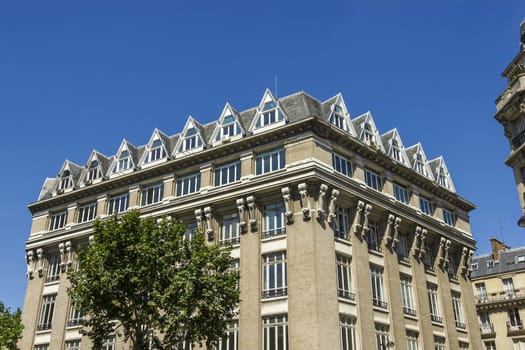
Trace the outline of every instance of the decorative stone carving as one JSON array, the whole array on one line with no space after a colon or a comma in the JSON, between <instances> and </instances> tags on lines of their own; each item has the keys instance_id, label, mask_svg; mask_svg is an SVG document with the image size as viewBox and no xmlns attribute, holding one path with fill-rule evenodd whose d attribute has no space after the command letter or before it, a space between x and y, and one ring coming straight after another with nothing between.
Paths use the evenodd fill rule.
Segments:
<instances>
[{"instance_id":1,"label":"decorative stone carving","mask_svg":"<svg viewBox=\"0 0 525 350\"><path fill-rule=\"evenodd\" d=\"M204 214L206 222L206 233L209 241L213 241L214 237L213 223L212 220L213 219L212 210L210 206L208 206L204 208Z\"/></svg>"},{"instance_id":2,"label":"decorative stone carving","mask_svg":"<svg viewBox=\"0 0 525 350\"><path fill-rule=\"evenodd\" d=\"M362 229L361 220L361 215L365 207L365 203L359 200L357 204L356 211L354 218L353 225L355 233L360 233Z\"/></svg>"},{"instance_id":3,"label":"decorative stone carving","mask_svg":"<svg viewBox=\"0 0 525 350\"><path fill-rule=\"evenodd\" d=\"M399 241L399 234L398 229L401 222L402 221L401 218L397 217L396 218L394 222L394 228L393 226L394 233L393 237L392 248L394 249Z\"/></svg>"},{"instance_id":4,"label":"decorative stone carving","mask_svg":"<svg viewBox=\"0 0 525 350\"><path fill-rule=\"evenodd\" d=\"M195 209L194 213L196 221L197 229L201 230L202 228L202 209L198 208L199 209Z\"/></svg>"},{"instance_id":5,"label":"decorative stone carving","mask_svg":"<svg viewBox=\"0 0 525 350\"><path fill-rule=\"evenodd\" d=\"M71 241L67 241L65 242L66 256L66 263L67 267L71 267L72 263L72 245Z\"/></svg>"},{"instance_id":6,"label":"decorative stone carving","mask_svg":"<svg viewBox=\"0 0 525 350\"><path fill-rule=\"evenodd\" d=\"M307 185L306 183L302 183L298 185L298 187L302 209L304 219L310 219L310 209L308 197Z\"/></svg>"},{"instance_id":7,"label":"decorative stone carving","mask_svg":"<svg viewBox=\"0 0 525 350\"><path fill-rule=\"evenodd\" d=\"M389 245L393 240L392 232L392 228L395 218L395 216L391 214L389 214L387 218L387 224L385 230L384 237L385 245Z\"/></svg>"},{"instance_id":8,"label":"decorative stone carving","mask_svg":"<svg viewBox=\"0 0 525 350\"><path fill-rule=\"evenodd\" d=\"M420 238L420 242L419 259L422 261L427 253L425 249L424 241L426 237L427 233L427 230L422 228Z\"/></svg>"},{"instance_id":9,"label":"decorative stone carving","mask_svg":"<svg viewBox=\"0 0 525 350\"><path fill-rule=\"evenodd\" d=\"M412 245L412 254L414 257L418 257L419 255L420 248L421 234L422 229L420 226L416 226L414 233L414 239Z\"/></svg>"},{"instance_id":10,"label":"decorative stone carving","mask_svg":"<svg viewBox=\"0 0 525 350\"><path fill-rule=\"evenodd\" d=\"M60 261L60 267L62 272L66 271L65 270L66 264L66 259L65 244L63 243L61 243L57 246L59 247Z\"/></svg>"},{"instance_id":11,"label":"decorative stone carving","mask_svg":"<svg viewBox=\"0 0 525 350\"><path fill-rule=\"evenodd\" d=\"M249 217L249 221L252 231L258 230L257 229L256 206L255 201L255 197L253 196L249 196L246 198L247 204Z\"/></svg>"},{"instance_id":12,"label":"decorative stone carving","mask_svg":"<svg viewBox=\"0 0 525 350\"><path fill-rule=\"evenodd\" d=\"M246 233L246 228L247 224L246 217L245 200L243 198L239 198L238 200L237 198L236 204L238 209L240 225L241 233Z\"/></svg>"},{"instance_id":13,"label":"decorative stone carving","mask_svg":"<svg viewBox=\"0 0 525 350\"><path fill-rule=\"evenodd\" d=\"M471 277L472 269L472 259L474 251L473 250L469 250L469 251L466 264L467 266L467 274L469 278Z\"/></svg>"},{"instance_id":14,"label":"decorative stone carving","mask_svg":"<svg viewBox=\"0 0 525 350\"><path fill-rule=\"evenodd\" d=\"M26 253L27 273L26 274L27 278L31 279L33 278L34 268L34 251L32 250L30 250L26 252Z\"/></svg>"},{"instance_id":15,"label":"decorative stone carving","mask_svg":"<svg viewBox=\"0 0 525 350\"><path fill-rule=\"evenodd\" d=\"M440 241L437 255L438 257L438 264L439 266L443 266L444 260L444 248L446 243L446 239L442 237L441 236Z\"/></svg>"},{"instance_id":16,"label":"decorative stone carving","mask_svg":"<svg viewBox=\"0 0 525 350\"><path fill-rule=\"evenodd\" d=\"M468 248L464 247L463 246L462 251L460 263L460 270L462 275L464 275L467 273L468 267L467 268L468 255L469 251Z\"/></svg>"},{"instance_id":17,"label":"decorative stone carving","mask_svg":"<svg viewBox=\"0 0 525 350\"><path fill-rule=\"evenodd\" d=\"M293 202L291 194L291 191L289 187L283 187L281 190L282 196L284 201L285 209L285 213L287 220L287 224L292 224L293 222L293 217L294 213L293 208Z\"/></svg>"},{"instance_id":18,"label":"decorative stone carving","mask_svg":"<svg viewBox=\"0 0 525 350\"><path fill-rule=\"evenodd\" d=\"M43 253L44 253L42 248L38 248L37 251L37 268L39 276L40 277L44 276L43 275L44 262L44 258Z\"/></svg>"},{"instance_id":19,"label":"decorative stone carving","mask_svg":"<svg viewBox=\"0 0 525 350\"><path fill-rule=\"evenodd\" d=\"M450 244L451 246L451 242L450 240L446 240L444 250L445 248L445 254L443 264L443 268L447 270L450 265L449 252Z\"/></svg>"},{"instance_id":20,"label":"decorative stone carving","mask_svg":"<svg viewBox=\"0 0 525 350\"><path fill-rule=\"evenodd\" d=\"M365 238L369 230L369 224L368 226L369 220L369 215L372 209L372 207L370 204L366 204L364 208L363 217L362 236L364 238Z\"/></svg>"},{"instance_id":21,"label":"decorative stone carving","mask_svg":"<svg viewBox=\"0 0 525 350\"><path fill-rule=\"evenodd\" d=\"M336 217L336 208L337 200L339 195L339 191L335 189L334 188L331 192L331 196L330 201L328 208L329 212L328 217L328 223L330 223L331 224Z\"/></svg>"},{"instance_id":22,"label":"decorative stone carving","mask_svg":"<svg viewBox=\"0 0 525 350\"><path fill-rule=\"evenodd\" d=\"M317 215L319 219L322 219L325 215L326 211L325 213L326 194L328 190L328 186L324 184L320 185L317 207Z\"/></svg>"}]
</instances>

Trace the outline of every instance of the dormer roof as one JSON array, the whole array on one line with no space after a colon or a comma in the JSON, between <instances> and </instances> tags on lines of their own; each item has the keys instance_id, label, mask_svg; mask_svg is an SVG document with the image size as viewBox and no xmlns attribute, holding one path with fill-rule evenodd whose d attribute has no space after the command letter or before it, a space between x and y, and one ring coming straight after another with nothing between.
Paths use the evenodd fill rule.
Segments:
<instances>
[{"instance_id":1,"label":"dormer roof","mask_svg":"<svg viewBox=\"0 0 525 350\"><path fill-rule=\"evenodd\" d=\"M395 128L381 135L382 143L385 149L385 153L393 159L398 162L408 167L411 167L411 164L406 153L405 148L397 128Z\"/></svg>"},{"instance_id":2,"label":"dormer roof","mask_svg":"<svg viewBox=\"0 0 525 350\"><path fill-rule=\"evenodd\" d=\"M224 142L229 142L230 140L240 138L246 134L242 119L238 112L228 103L226 103L220 116L218 121L216 122L210 137L208 139L208 143L212 144Z\"/></svg>"},{"instance_id":3,"label":"dormer roof","mask_svg":"<svg viewBox=\"0 0 525 350\"><path fill-rule=\"evenodd\" d=\"M443 157L441 156L429 161L428 163L434 176L436 183L441 186L452 192L455 192L455 188L451 177Z\"/></svg>"},{"instance_id":4,"label":"dormer roof","mask_svg":"<svg viewBox=\"0 0 525 350\"><path fill-rule=\"evenodd\" d=\"M428 164L428 160L421 144L422 143L418 143L405 149L409 159L411 163L411 168L415 171L424 176L434 181L434 177L430 168Z\"/></svg>"},{"instance_id":5,"label":"dormer roof","mask_svg":"<svg viewBox=\"0 0 525 350\"><path fill-rule=\"evenodd\" d=\"M207 146L206 137L205 139L206 132L205 128L196 120L191 116L189 116L184 127L177 140L173 153L174 156L180 156L202 150Z\"/></svg>"},{"instance_id":6,"label":"dormer roof","mask_svg":"<svg viewBox=\"0 0 525 350\"><path fill-rule=\"evenodd\" d=\"M256 110L256 113L250 125L249 131L256 133L282 125L288 122L288 117L283 107L278 99L274 97L270 90L266 89L259 105Z\"/></svg>"},{"instance_id":7,"label":"dormer roof","mask_svg":"<svg viewBox=\"0 0 525 350\"><path fill-rule=\"evenodd\" d=\"M359 140L372 147L376 148L384 153L385 149L382 143L381 138L370 111L369 111L353 119L352 122L357 136Z\"/></svg>"},{"instance_id":8,"label":"dormer roof","mask_svg":"<svg viewBox=\"0 0 525 350\"><path fill-rule=\"evenodd\" d=\"M141 168L150 166L150 164L156 164L167 161L170 149L168 148L171 144L170 138L162 132L156 128L155 128L149 141L145 148L143 153L138 164Z\"/></svg>"},{"instance_id":9,"label":"dormer roof","mask_svg":"<svg viewBox=\"0 0 525 350\"><path fill-rule=\"evenodd\" d=\"M350 114L347 108L341 93L338 93L337 95L322 103L325 107L324 113L325 121L349 133L354 137L358 136L352 122L350 118Z\"/></svg>"}]
</instances>

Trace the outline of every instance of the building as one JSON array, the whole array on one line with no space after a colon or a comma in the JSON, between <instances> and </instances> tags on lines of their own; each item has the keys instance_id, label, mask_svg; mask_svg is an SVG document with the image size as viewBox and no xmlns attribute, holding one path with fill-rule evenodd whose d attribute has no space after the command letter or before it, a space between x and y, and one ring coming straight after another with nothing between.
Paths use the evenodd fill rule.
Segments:
<instances>
[{"instance_id":1,"label":"building","mask_svg":"<svg viewBox=\"0 0 525 350\"><path fill-rule=\"evenodd\" d=\"M492 237L491 241L492 253L476 256L472 260L472 281L476 296L476 306L480 323L481 335L486 350L505 349L511 349L520 350L525 349L525 331L521 320L525 315L525 246L513 249Z\"/></svg>"},{"instance_id":2,"label":"building","mask_svg":"<svg viewBox=\"0 0 525 350\"><path fill-rule=\"evenodd\" d=\"M525 19L520 26L520 48L519 52L505 69L501 75L507 79L507 86L503 93L496 100L496 112L494 117L501 123L504 128L504 134L509 139L510 149L510 154L504 163L513 169L513 170L522 211L522 215L517 222L519 226L525 227L525 120Z\"/></svg>"},{"instance_id":3,"label":"building","mask_svg":"<svg viewBox=\"0 0 525 350\"><path fill-rule=\"evenodd\" d=\"M428 160L421 144L405 147L396 129L380 134L369 111L352 119L340 94L322 102L303 92L278 99L267 89L258 106L241 112L226 104L218 120L203 125L190 116L180 134L169 136L156 129L147 144L137 147L124 140L114 155L108 157L94 150L82 167L66 160L56 178L47 178L37 201L29 205L33 220L27 245L28 283L23 313L24 332L20 347L35 350L89 348L89 339L79 336L80 316L68 301L65 268L74 266L76 246L88 243L93 221L137 207L145 215L170 216L187 224L189 238L198 226L211 244L232 243L240 275L241 300L238 319L231 323L228 340L219 349L437 349L480 349L481 345L473 292L469 274L474 243L470 230L468 214L475 206L457 195L443 157ZM119 337L111 337L105 349L121 349Z\"/></svg>"}]
</instances>

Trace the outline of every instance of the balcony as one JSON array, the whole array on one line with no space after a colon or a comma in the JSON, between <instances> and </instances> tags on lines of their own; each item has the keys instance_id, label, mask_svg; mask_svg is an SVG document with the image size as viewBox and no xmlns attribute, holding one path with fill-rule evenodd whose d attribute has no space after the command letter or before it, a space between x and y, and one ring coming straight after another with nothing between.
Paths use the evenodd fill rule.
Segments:
<instances>
[{"instance_id":1,"label":"balcony","mask_svg":"<svg viewBox=\"0 0 525 350\"><path fill-rule=\"evenodd\" d=\"M387 309L388 305L389 304L385 301L375 298L373 298L373 306L378 307L383 309Z\"/></svg>"},{"instance_id":2,"label":"balcony","mask_svg":"<svg viewBox=\"0 0 525 350\"><path fill-rule=\"evenodd\" d=\"M466 329L466 323L461 321L455 321L456 325L456 328L462 329Z\"/></svg>"},{"instance_id":3,"label":"balcony","mask_svg":"<svg viewBox=\"0 0 525 350\"><path fill-rule=\"evenodd\" d=\"M507 336L524 335L525 333L525 328L524 330L523 325L520 320L519 322L507 322Z\"/></svg>"},{"instance_id":4,"label":"balcony","mask_svg":"<svg viewBox=\"0 0 525 350\"><path fill-rule=\"evenodd\" d=\"M480 330L482 338L488 338L495 337L496 335L496 333L494 327L492 323L488 324L482 324L480 328Z\"/></svg>"},{"instance_id":5,"label":"balcony","mask_svg":"<svg viewBox=\"0 0 525 350\"><path fill-rule=\"evenodd\" d=\"M516 136L511 140L513 145L514 149L516 149L522 145L525 141L525 130L523 130Z\"/></svg>"},{"instance_id":6,"label":"balcony","mask_svg":"<svg viewBox=\"0 0 525 350\"><path fill-rule=\"evenodd\" d=\"M431 314L431 318L432 322L440 323L440 325L443 321L443 318L441 316L433 314Z\"/></svg>"},{"instance_id":7,"label":"balcony","mask_svg":"<svg viewBox=\"0 0 525 350\"><path fill-rule=\"evenodd\" d=\"M415 309L410 307L405 307L404 305L403 310L404 314L407 315L412 316L416 316L416 311Z\"/></svg>"},{"instance_id":8,"label":"balcony","mask_svg":"<svg viewBox=\"0 0 525 350\"><path fill-rule=\"evenodd\" d=\"M497 303L515 302L520 301L525 301L525 291L519 290L517 289L513 291L501 291L497 292L478 295L476 297L476 305L478 306L486 304Z\"/></svg>"},{"instance_id":9,"label":"balcony","mask_svg":"<svg viewBox=\"0 0 525 350\"><path fill-rule=\"evenodd\" d=\"M353 301L355 301L355 293L346 290L340 289L338 289L338 296L341 298Z\"/></svg>"}]
</instances>

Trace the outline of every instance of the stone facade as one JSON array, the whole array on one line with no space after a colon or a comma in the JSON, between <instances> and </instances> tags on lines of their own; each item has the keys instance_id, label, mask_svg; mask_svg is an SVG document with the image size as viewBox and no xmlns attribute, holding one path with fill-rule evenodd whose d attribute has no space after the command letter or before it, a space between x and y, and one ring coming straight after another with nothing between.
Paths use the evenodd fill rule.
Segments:
<instances>
[{"instance_id":1,"label":"stone facade","mask_svg":"<svg viewBox=\"0 0 525 350\"><path fill-rule=\"evenodd\" d=\"M267 89L259 106L239 113L227 104L219 120L203 125L190 117L181 134L168 136L156 129L147 145L137 147L124 140L114 156L108 157L94 151L83 167L66 160L57 178L46 179L38 201L29 205L34 220L27 244L28 283L23 313L24 333L19 346L24 349L90 349L90 340L80 335L77 315L68 300L66 270L75 267L75 250L79 245L88 244L94 221L137 207L145 216L169 216L203 232L209 244L233 244L232 256L239 262L241 299L238 318L232 324L227 342L220 349L354 349L354 344L361 349L432 349L440 343L447 349L480 349L481 345L470 275L470 259L475 246L470 230L468 213L475 208L471 203L457 195L442 156L429 161L420 144L405 148L396 129L380 135L369 112L351 120L341 94L322 102L303 92L277 99ZM119 337L109 342L106 349L124 349Z\"/></svg>"}]
</instances>

